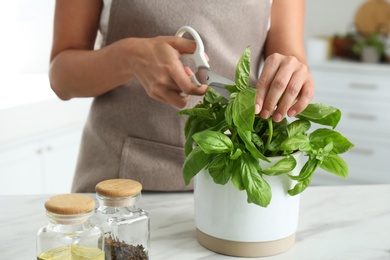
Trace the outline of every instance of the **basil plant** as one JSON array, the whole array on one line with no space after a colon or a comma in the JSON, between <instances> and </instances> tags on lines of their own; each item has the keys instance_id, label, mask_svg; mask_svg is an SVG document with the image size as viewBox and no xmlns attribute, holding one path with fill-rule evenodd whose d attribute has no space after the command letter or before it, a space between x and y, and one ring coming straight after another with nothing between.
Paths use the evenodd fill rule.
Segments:
<instances>
[{"instance_id":1,"label":"basil plant","mask_svg":"<svg viewBox=\"0 0 390 260\"><path fill-rule=\"evenodd\" d=\"M207 169L216 184L223 185L231 181L237 189L246 191L248 203L253 203L266 208L270 202L272 195L271 188L265 179L264 175L274 176L285 174L296 182L295 186L287 192L292 196L303 192L309 184L317 167L344 178L348 177L348 167L346 163L339 155L348 151L354 146L347 138L334 130L342 116L339 109L323 104L309 104L305 110L293 118L285 119L278 123L274 122L271 118L263 119L255 113L255 105L256 89L249 85L250 61L250 48L246 48L237 65L235 85L225 86L231 93L229 100L221 96L212 88L208 88L201 103L192 108L180 111L179 114L188 116L184 130L186 139L185 148L186 159L183 168L183 176L187 186L194 176L203 169ZM298 176L294 176L287 174L296 167L297 162L291 154L299 151L303 152L307 159ZM283 156L274 166L264 169L259 165L259 160L270 162L268 157ZM309 132L312 122L326 127Z\"/></svg>"}]
</instances>

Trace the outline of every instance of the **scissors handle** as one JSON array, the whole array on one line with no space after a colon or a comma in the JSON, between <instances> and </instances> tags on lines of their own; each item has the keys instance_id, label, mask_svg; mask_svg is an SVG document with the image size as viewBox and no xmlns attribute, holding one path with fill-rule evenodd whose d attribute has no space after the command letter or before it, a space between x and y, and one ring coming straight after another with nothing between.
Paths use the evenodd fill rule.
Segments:
<instances>
[{"instance_id":1,"label":"scissors handle","mask_svg":"<svg viewBox=\"0 0 390 260\"><path fill-rule=\"evenodd\" d=\"M184 55L193 59L197 68L205 67L206 68L210 68L210 66L207 61L205 55L203 42L200 36L197 32L196 30L189 26L183 26L176 32L176 36L181 37L187 32L192 36L196 43L196 49L194 53L192 54L184 54Z\"/></svg>"}]
</instances>

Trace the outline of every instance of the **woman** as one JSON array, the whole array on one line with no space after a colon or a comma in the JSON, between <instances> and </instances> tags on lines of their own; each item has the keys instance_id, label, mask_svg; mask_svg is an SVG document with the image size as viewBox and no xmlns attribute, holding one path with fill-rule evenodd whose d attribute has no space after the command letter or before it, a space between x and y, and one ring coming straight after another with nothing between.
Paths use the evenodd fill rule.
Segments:
<instances>
[{"instance_id":1,"label":"woman","mask_svg":"<svg viewBox=\"0 0 390 260\"><path fill-rule=\"evenodd\" d=\"M183 145L184 141L183 131L185 118L177 115L178 109L192 106L199 101L207 86L198 87L190 81L191 70L180 61L180 54L193 52L197 46L193 40L173 36L180 26L189 25L199 32L204 42L210 65L215 72L233 80L237 61L247 46L251 46L252 57L251 82L257 89L256 110L264 119L272 116L274 121L281 121L285 115L293 116L303 110L310 102L314 94L314 85L306 63L303 40L305 0L254 0L234 1L216 0L210 1L151 0L145 1L123 0L56 0L54 32L50 71L51 86L60 99L66 100L77 97L95 97L84 131L78 163L72 189L73 192L92 192L99 181L111 178L129 178L137 180L143 184L144 190L189 190L192 186L185 186L181 174L181 167L184 161ZM96 36L99 29L103 37L103 46L94 51ZM265 58L261 75L257 74L263 57ZM180 92L190 94L184 98Z\"/></svg>"}]
</instances>

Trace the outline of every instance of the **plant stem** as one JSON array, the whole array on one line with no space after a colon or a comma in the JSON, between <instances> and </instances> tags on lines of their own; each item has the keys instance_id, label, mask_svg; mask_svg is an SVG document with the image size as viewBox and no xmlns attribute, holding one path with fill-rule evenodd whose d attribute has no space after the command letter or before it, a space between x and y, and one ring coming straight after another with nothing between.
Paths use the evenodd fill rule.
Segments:
<instances>
[{"instance_id":1,"label":"plant stem","mask_svg":"<svg viewBox=\"0 0 390 260\"><path fill-rule=\"evenodd\" d=\"M265 146L264 152L265 151L267 151L268 147L272 140L273 132L273 124L272 119L271 117L267 119L268 125L269 130L268 128L269 133L266 145Z\"/></svg>"}]
</instances>

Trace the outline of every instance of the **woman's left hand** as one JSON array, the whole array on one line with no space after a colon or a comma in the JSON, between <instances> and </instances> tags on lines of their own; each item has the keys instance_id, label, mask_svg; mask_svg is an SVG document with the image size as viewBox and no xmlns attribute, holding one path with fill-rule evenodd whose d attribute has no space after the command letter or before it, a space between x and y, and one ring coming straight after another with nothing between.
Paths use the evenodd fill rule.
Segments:
<instances>
[{"instance_id":1,"label":"woman's left hand","mask_svg":"<svg viewBox=\"0 0 390 260\"><path fill-rule=\"evenodd\" d=\"M303 111L311 101L314 95L314 82L310 73L308 66L292 56L286 56L276 53L275 53L268 56L265 61L262 72L256 86L257 90L256 103L256 114L260 114L261 118L268 119L271 115L275 122L279 122L287 115L292 117Z\"/></svg>"}]
</instances>

